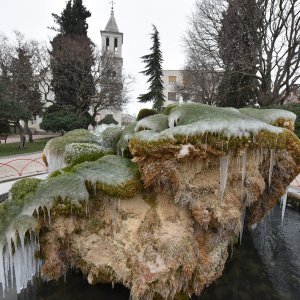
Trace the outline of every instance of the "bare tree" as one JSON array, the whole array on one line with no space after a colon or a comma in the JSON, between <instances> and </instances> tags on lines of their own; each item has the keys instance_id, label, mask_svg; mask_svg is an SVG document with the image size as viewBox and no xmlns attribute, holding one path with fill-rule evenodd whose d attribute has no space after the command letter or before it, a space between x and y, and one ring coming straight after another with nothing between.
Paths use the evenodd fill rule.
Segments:
<instances>
[{"instance_id":1,"label":"bare tree","mask_svg":"<svg viewBox=\"0 0 300 300\"><path fill-rule=\"evenodd\" d=\"M34 118L38 115L41 115L43 104L41 101L41 95L39 89L39 77L37 75L38 69L34 63L36 57L33 48L33 44L39 45L35 42L25 42L22 34L16 32L16 37L15 41L11 41L3 35L1 35L0 48L0 79L2 87L0 103L1 107L0 117L17 127L20 135L21 147L23 144L24 130L29 136L30 143L33 141L31 132L28 125L29 120ZM23 127L21 121L25 122Z\"/></svg>"},{"instance_id":2,"label":"bare tree","mask_svg":"<svg viewBox=\"0 0 300 300\"><path fill-rule=\"evenodd\" d=\"M92 114L93 120L99 112L106 109L109 109L113 111L119 111L128 101L128 94L130 85L133 81L132 77L128 75L124 75L121 68L121 63L119 58L115 57L108 52L101 53L97 48L94 54L95 59L95 63L92 69L92 73L96 90L91 102Z\"/></svg>"},{"instance_id":3,"label":"bare tree","mask_svg":"<svg viewBox=\"0 0 300 300\"><path fill-rule=\"evenodd\" d=\"M300 28L300 0L257 0L256 3L259 13L256 13L254 22L259 25L253 52L257 50L255 68L247 67L247 57L243 56L238 53L227 53L235 59L235 64L243 66L234 72L247 76L251 76L257 83L257 88L258 102L262 105L267 105L281 101L290 93L290 87L299 82L300 45L300 36L299 32ZM194 12L190 18L189 27L185 39L185 47L187 52L186 69L194 71L201 78L204 73L219 73L225 70L224 59L221 54L218 42L221 32L224 13L227 9L229 0L197 0ZM197 89L203 90L202 83L200 79L198 82L194 81ZM239 1L235 1L235 5L241 5ZM232 42L228 36L228 45ZM240 22L244 22L241 18Z\"/></svg>"},{"instance_id":4,"label":"bare tree","mask_svg":"<svg viewBox=\"0 0 300 300\"><path fill-rule=\"evenodd\" d=\"M259 53L259 63L257 69L257 77L260 83L260 97L259 102L263 105L267 105L274 102L278 102L290 94L290 87L298 82L300 74L298 70L300 61L300 0L260 0L260 4L262 13L261 42L262 47Z\"/></svg>"}]
</instances>

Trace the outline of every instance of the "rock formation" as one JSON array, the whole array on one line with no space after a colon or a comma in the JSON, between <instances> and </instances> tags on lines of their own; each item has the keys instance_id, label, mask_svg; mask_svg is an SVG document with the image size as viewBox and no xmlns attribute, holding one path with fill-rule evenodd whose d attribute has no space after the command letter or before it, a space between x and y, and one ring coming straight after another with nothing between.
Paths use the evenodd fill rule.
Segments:
<instances>
[{"instance_id":1,"label":"rock formation","mask_svg":"<svg viewBox=\"0 0 300 300\"><path fill-rule=\"evenodd\" d=\"M264 110L220 108L197 104L183 104L167 109L165 115L155 115L142 119L134 126L129 126L121 132L115 129L106 129L106 133L99 138L89 132L78 131L53 141L46 147L45 160L49 165L65 168L56 171L45 181L21 181L13 187L10 200L0 206L0 248L3 252L0 261L0 280L5 287L9 286L9 275L19 278L18 289L30 278L31 265L46 280L57 279L72 266L81 270L91 284L102 282L120 283L131 289L132 299L174 299L179 295L200 294L203 289L221 275L228 256L228 248L242 237L244 222L251 226L263 218L285 193L288 185L299 172L300 160L300 141L292 132L295 114L281 110ZM76 151L76 160L71 159L69 143ZM83 144L92 143L91 156ZM122 154L128 158L112 155L112 151ZM22 262L23 268L15 267ZM30 258L34 251L36 259ZM79 149L85 150L78 154Z\"/></svg>"}]
</instances>

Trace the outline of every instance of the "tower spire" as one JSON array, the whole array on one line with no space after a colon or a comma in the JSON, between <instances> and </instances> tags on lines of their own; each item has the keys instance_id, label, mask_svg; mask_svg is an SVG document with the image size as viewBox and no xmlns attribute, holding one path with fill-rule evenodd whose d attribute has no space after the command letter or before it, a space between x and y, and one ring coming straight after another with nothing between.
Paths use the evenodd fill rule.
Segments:
<instances>
[{"instance_id":1,"label":"tower spire","mask_svg":"<svg viewBox=\"0 0 300 300\"><path fill-rule=\"evenodd\" d=\"M113 0L110 1L111 7L111 15L114 15L114 7L115 1Z\"/></svg>"}]
</instances>

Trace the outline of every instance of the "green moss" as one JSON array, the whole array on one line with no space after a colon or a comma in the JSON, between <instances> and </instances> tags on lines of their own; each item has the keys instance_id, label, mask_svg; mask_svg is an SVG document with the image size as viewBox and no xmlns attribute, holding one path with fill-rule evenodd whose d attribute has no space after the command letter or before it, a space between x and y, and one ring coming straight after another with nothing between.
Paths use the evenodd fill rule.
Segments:
<instances>
[{"instance_id":1,"label":"green moss","mask_svg":"<svg viewBox=\"0 0 300 300\"><path fill-rule=\"evenodd\" d=\"M147 130L151 130L156 132L160 132L168 128L169 128L168 121L168 116L167 116L163 114L156 114L151 116L141 119L143 120L138 121L135 129L136 131Z\"/></svg>"},{"instance_id":2,"label":"green moss","mask_svg":"<svg viewBox=\"0 0 300 300\"><path fill-rule=\"evenodd\" d=\"M277 125L279 120L282 120L294 122L296 117L295 114L283 109L274 109L268 108L270 109L249 108L242 108L238 110L240 111L240 112L246 115L262 121L272 125Z\"/></svg>"},{"instance_id":3,"label":"green moss","mask_svg":"<svg viewBox=\"0 0 300 300\"><path fill-rule=\"evenodd\" d=\"M54 178L61 175L68 173L70 173L72 171L73 167L73 165L69 166L68 166L64 168L57 170L51 173L48 177L49 178Z\"/></svg>"},{"instance_id":4,"label":"green moss","mask_svg":"<svg viewBox=\"0 0 300 300\"><path fill-rule=\"evenodd\" d=\"M64 160L66 165L76 165L86 161L94 161L100 158L105 155L112 154L113 154L113 150L94 144L82 143L73 143L66 146L64 154Z\"/></svg>"},{"instance_id":5,"label":"green moss","mask_svg":"<svg viewBox=\"0 0 300 300\"><path fill-rule=\"evenodd\" d=\"M99 144L100 142L99 138L89 131L84 129L78 129L69 132L63 136L55 138L49 141L46 146L44 151L45 153L50 152L54 155L63 155L65 150L65 148L68 144L75 143L92 143Z\"/></svg>"},{"instance_id":6,"label":"green moss","mask_svg":"<svg viewBox=\"0 0 300 300\"><path fill-rule=\"evenodd\" d=\"M38 188L41 182L42 181L38 179L34 179L26 178L22 179L14 184L11 190L11 199L4 202L0 204L0 241L4 238L3 236L7 229L12 226L17 227L25 224L32 225L34 222L30 216L25 216L21 217L20 215L25 206L26 206Z\"/></svg>"},{"instance_id":7,"label":"green moss","mask_svg":"<svg viewBox=\"0 0 300 300\"><path fill-rule=\"evenodd\" d=\"M131 162L131 160L112 155L108 155L101 158L93 163L88 162L74 167L73 171L77 174L81 175L87 183L87 187L91 190L96 187L96 190L102 191L107 194L111 196L115 196L124 198L128 197L132 197L141 187L140 175L138 167L135 163Z\"/></svg>"},{"instance_id":8,"label":"green moss","mask_svg":"<svg viewBox=\"0 0 300 300\"><path fill-rule=\"evenodd\" d=\"M129 142L135 132L134 130L136 126L136 123L132 123L132 124L127 125L123 130L120 138L117 144L117 147L119 155L122 155L123 157L132 158L132 156L129 150Z\"/></svg>"},{"instance_id":9,"label":"green moss","mask_svg":"<svg viewBox=\"0 0 300 300\"><path fill-rule=\"evenodd\" d=\"M177 104L171 104L167 106L166 106L163 112L165 115L169 115L173 109L177 107L179 105Z\"/></svg>"},{"instance_id":10,"label":"green moss","mask_svg":"<svg viewBox=\"0 0 300 300\"><path fill-rule=\"evenodd\" d=\"M145 109L141 109L139 112L137 117L137 121L138 121L146 117L157 114L159 112L155 111L157 110L151 109L143 108Z\"/></svg>"},{"instance_id":11,"label":"green moss","mask_svg":"<svg viewBox=\"0 0 300 300\"><path fill-rule=\"evenodd\" d=\"M291 104L287 105L276 105L270 106L270 108L279 109L283 109L294 113L295 115L296 113L297 118L294 125L295 125L295 133L299 138L300 136L300 104Z\"/></svg>"},{"instance_id":12,"label":"green moss","mask_svg":"<svg viewBox=\"0 0 300 300\"><path fill-rule=\"evenodd\" d=\"M116 153L117 148L117 144L120 138L122 133L122 129L121 128L117 126L112 126L114 127L109 127L102 132L102 140L103 144L105 147L113 149Z\"/></svg>"},{"instance_id":13,"label":"green moss","mask_svg":"<svg viewBox=\"0 0 300 300\"><path fill-rule=\"evenodd\" d=\"M19 205L23 205L25 199L28 194L30 194L36 191L38 187L42 180L34 178L25 178L16 182L12 187L10 191L12 195L12 199L11 203Z\"/></svg>"},{"instance_id":14,"label":"green moss","mask_svg":"<svg viewBox=\"0 0 300 300\"><path fill-rule=\"evenodd\" d=\"M168 118L170 125L174 127L163 130L158 133L147 130L135 133L130 142L130 150L136 156L173 156L181 150L183 145L188 143L195 146L199 155L209 152L215 155L223 155L236 152L238 154L246 149L260 148L275 149L285 149L293 147L293 154L296 158L299 153L298 145L299 141L290 131L273 126L261 121L248 116L233 108L224 108L214 107L202 104L183 104L177 106L171 110ZM272 119L272 112L275 116L275 120L279 116L293 116L285 111L272 110L268 112L268 118ZM287 140L291 141L288 144Z\"/></svg>"}]
</instances>

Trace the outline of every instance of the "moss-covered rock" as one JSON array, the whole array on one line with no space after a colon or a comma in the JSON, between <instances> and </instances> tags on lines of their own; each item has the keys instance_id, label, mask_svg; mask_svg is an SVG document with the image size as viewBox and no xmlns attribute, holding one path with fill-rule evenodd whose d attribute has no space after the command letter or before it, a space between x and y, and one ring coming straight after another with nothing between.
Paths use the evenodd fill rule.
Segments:
<instances>
[{"instance_id":1,"label":"moss-covered rock","mask_svg":"<svg viewBox=\"0 0 300 300\"><path fill-rule=\"evenodd\" d=\"M84 129L76 129L78 130L71 131L67 133L63 136L52 139L48 142L45 148L45 152L51 151L51 153L59 155L64 153L65 149L65 148L68 144L75 143L99 143L99 138L89 131Z\"/></svg>"},{"instance_id":2,"label":"moss-covered rock","mask_svg":"<svg viewBox=\"0 0 300 300\"><path fill-rule=\"evenodd\" d=\"M137 122L135 129L136 132L144 130L151 130L156 132L160 132L168 128L168 116L161 114L157 114L147 117L144 118Z\"/></svg>"},{"instance_id":3,"label":"moss-covered rock","mask_svg":"<svg viewBox=\"0 0 300 300\"><path fill-rule=\"evenodd\" d=\"M157 114L158 113L155 109L151 109L143 108L145 109L141 109L138 114L137 118L137 122L138 121L146 117Z\"/></svg>"},{"instance_id":4,"label":"moss-covered rock","mask_svg":"<svg viewBox=\"0 0 300 300\"><path fill-rule=\"evenodd\" d=\"M135 132L136 123L135 122L126 126L125 126L123 130L120 138L117 144L117 153L123 157L132 158L132 156L129 150L129 142L130 140L133 136Z\"/></svg>"},{"instance_id":5,"label":"moss-covered rock","mask_svg":"<svg viewBox=\"0 0 300 300\"><path fill-rule=\"evenodd\" d=\"M176 108L179 104L171 104L167 106L166 106L163 112L165 115L169 115L172 110L172 109Z\"/></svg>"},{"instance_id":6,"label":"moss-covered rock","mask_svg":"<svg viewBox=\"0 0 300 300\"><path fill-rule=\"evenodd\" d=\"M32 216L25 217L22 219L26 220L25 224L16 221L19 220L20 222L21 213L25 206L27 205L31 198L35 193L41 183L41 180L35 179L26 178L20 180L14 184L11 190L11 195L10 199L0 204L0 241L6 239L5 234L9 228L13 226L17 229L22 227L27 224L33 225L36 221L31 220ZM29 226L25 231L30 228Z\"/></svg>"},{"instance_id":7,"label":"moss-covered rock","mask_svg":"<svg viewBox=\"0 0 300 300\"><path fill-rule=\"evenodd\" d=\"M286 128L292 131L294 130L294 124L296 119L296 115L294 113L287 110L281 109L269 109L247 108L242 108L238 110L246 115L262 121L272 125Z\"/></svg>"},{"instance_id":8,"label":"moss-covered rock","mask_svg":"<svg viewBox=\"0 0 300 300\"><path fill-rule=\"evenodd\" d=\"M102 142L104 147L110 148L114 150L116 153L117 145L122 133L122 129L118 126L112 126L110 127L109 127L103 131L101 136L102 138Z\"/></svg>"},{"instance_id":9,"label":"moss-covered rock","mask_svg":"<svg viewBox=\"0 0 300 300\"><path fill-rule=\"evenodd\" d=\"M96 144L100 144L100 138L91 132L87 130L83 129L76 129L78 130L71 131L64 135L65 136L55 138L50 140L46 145L44 150L43 159L49 169L50 174L51 173L65 166L64 156L65 150L67 145L75 143L83 143Z\"/></svg>"},{"instance_id":10,"label":"moss-covered rock","mask_svg":"<svg viewBox=\"0 0 300 300\"><path fill-rule=\"evenodd\" d=\"M299 155L298 148L299 141L295 135L288 130L271 125L267 123L244 114L236 109L214 107L202 104L182 104L172 109L168 117L169 124L170 128L157 132L147 130L136 133L130 143L130 148L134 155L138 156L151 155L167 155L167 153L172 153L179 152L184 144L190 144L195 146L199 154L209 152L218 155L225 155L226 153L234 151L239 152L249 148L261 147L271 149L282 149L293 146L295 156ZM272 112L277 116L283 117L285 114L291 118L290 112L278 111L276 110ZM272 111L267 119L271 120ZM289 145L286 141L289 140Z\"/></svg>"},{"instance_id":11,"label":"moss-covered rock","mask_svg":"<svg viewBox=\"0 0 300 300\"><path fill-rule=\"evenodd\" d=\"M65 148L64 156L64 160L66 165L76 165L83 162L88 161L94 161L100 158L105 155L112 154L113 154L113 150L111 149L105 148L96 144L82 143L71 143L73 144L68 144Z\"/></svg>"}]
</instances>

